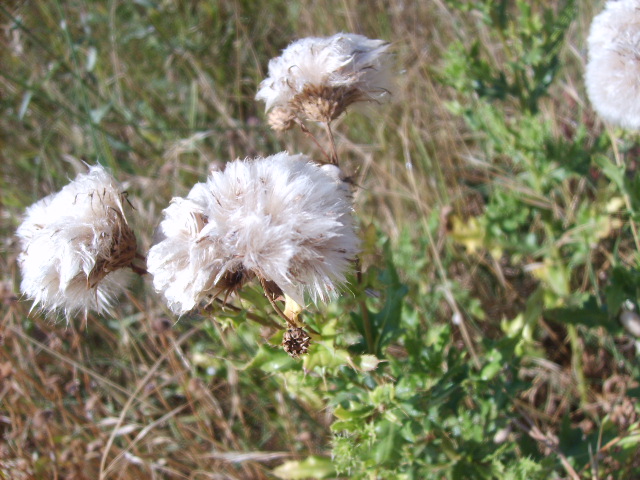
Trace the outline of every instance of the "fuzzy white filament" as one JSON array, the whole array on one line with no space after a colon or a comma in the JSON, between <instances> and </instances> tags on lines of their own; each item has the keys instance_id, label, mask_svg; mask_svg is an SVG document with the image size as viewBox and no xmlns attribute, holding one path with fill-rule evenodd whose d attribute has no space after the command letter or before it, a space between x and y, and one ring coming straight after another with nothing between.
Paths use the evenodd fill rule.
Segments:
<instances>
[{"instance_id":1,"label":"fuzzy white filament","mask_svg":"<svg viewBox=\"0 0 640 480\"><path fill-rule=\"evenodd\" d=\"M102 166L93 166L87 174L81 174L59 192L46 197L27 208L24 221L16 231L21 242L22 250L18 260L22 274L21 290L23 294L34 301L34 305L46 311L61 310L68 316L78 312L100 311L111 306L114 298L125 289L127 276L121 268L131 265L136 249L136 239L125 219L122 202L123 198L117 182Z\"/></svg>"},{"instance_id":2,"label":"fuzzy white filament","mask_svg":"<svg viewBox=\"0 0 640 480\"><path fill-rule=\"evenodd\" d=\"M151 248L147 260L148 271L153 275L155 288L164 294L171 309L178 314L185 313L197 306L203 298L231 291L253 276L274 285L302 305L304 290L315 300L326 299L335 294L358 250L359 242L354 230L349 193L337 176L337 166L318 167L303 155L289 155L284 152L269 157L252 160L238 160L228 163L224 171L212 172L206 183L197 183L185 198L174 198L165 212L159 229L163 239Z\"/></svg>"},{"instance_id":3,"label":"fuzzy white filament","mask_svg":"<svg viewBox=\"0 0 640 480\"><path fill-rule=\"evenodd\" d=\"M378 100L387 95L389 82L388 56L387 51L388 45L385 41L369 39L361 35L341 33L325 38L308 37L294 42L283 51L281 56L270 60L268 68L269 76L261 82L256 98L265 102L267 112L276 106L283 112L299 109L300 98L324 96L337 101L338 109L333 118L337 117L348 105L356 101Z\"/></svg>"},{"instance_id":4,"label":"fuzzy white filament","mask_svg":"<svg viewBox=\"0 0 640 480\"><path fill-rule=\"evenodd\" d=\"M588 40L589 57L585 78L588 95L595 109L603 119L614 124L631 129L640 129L640 0L619 0L607 2L604 10L593 19Z\"/></svg>"}]
</instances>

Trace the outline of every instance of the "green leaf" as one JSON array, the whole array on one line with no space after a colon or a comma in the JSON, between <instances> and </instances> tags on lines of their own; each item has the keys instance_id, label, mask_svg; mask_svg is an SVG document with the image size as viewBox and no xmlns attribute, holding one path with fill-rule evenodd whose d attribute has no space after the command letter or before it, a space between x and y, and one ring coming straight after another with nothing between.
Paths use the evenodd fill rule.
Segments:
<instances>
[{"instance_id":1,"label":"green leaf","mask_svg":"<svg viewBox=\"0 0 640 480\"><path fill-rule=\"evenodd\" d=\"M106 104L90 111L90 116L92 123L96 124L96 125L100 124L102 120L107 114L110 110L112 106L109 102Z\"/></svg>"},{"instance_id":2,"label":"green leaf","mask_svg":"<svg viewBox=\"0 0 640 480\"><path fill-rule=\"evenodd\" d=\"M609 314L611 318L616 318L624 302L630 300L636 304L640 294L640 271L617 266L612 271L610 275L610 282L605 291L605 293Z\"/></svg>"},{"instance_id":3,"label":"green leaf","mask_svg":"<svg viewBox=\"0 0 640 480\"><path fill-rule=\"evenodd\" d=\"M595 327L602 326L611 331L612 322L607 314L597 303L595 297L592 296L580 306L558 308L545 311L544 316L549 319L565 324L578 325L583 325L589 327Z\"/></svg>"},{"instance_id":4,"label":"green leaf","mask_svg":"<svg viewBox=\"0 0 640 480\"><path fill-rule=\"evenodd\" d=\"M357 356L353 359L353 366L357 369L361 371L367 372L376 370L381 361L380 359L373 355L366 354Z\"/></svg>"},{"instance_id":5,"label":"green leaf","mask_svg":"<svg viewBox=\"0 0 640 480\"><path fill-rule=\"evenodd\" d=\"M261 346L254 358L244 367L245 369L254 368L258 368L263 371L268 373L279 372L295 369L299 369L300 361L291 357L285 352L281 348L277 348Z\"/></svg>"},{"instance_id":6,"label":"green leaf","mask_svg":"<svg viewBox=\"0 0 640 480\"><path fill-rule=\"evenodd\" d=\"M401 447L404 442L404 438L400 434L401 427L387 420L385 420L376 425L375 429L377 437L379 440L375 446L374 451L374 457L376 464L381 465L392 462L399 458L401 453Z\"/></svg>"},{"instance_id":7,"label":"green leaf","mask_svg":"<svg viewBox=\"0 0 640 480\"><path fill-rule=\"evenodd\" d=\"M350 361L350 354L345 350L329 347L323 344L311 344L308 353L302 357L305 370L310 371L317 367L326 368L333 368L348 364Z\"/></svg>"},{"instance_id":8,"label":"green leaf","mask_svg":"<svg viewBox=\"0 0 640 480\"><path fill-rule=\"evenodd\" d=\"M301 461L288 461L273 470L272 474L281 479L289 480L306 479L322 479L335 476L335 469L330 459L325 457L311 456Z\"/></svg>"},{"instance_id":9,"label":"green leaf","mask_svg":"<svg viewBox=\"0 0 640 480\"><path fill-rule=\"evenodd\" d=\"M366 321L360 313L352 313L352 319L356 327L365 340L367 353L382 357L382 349L402 333L400 326L402 318L402 309L404 302L404 298L408 292L408 287L401 283L393 261L390 245L388 241L384 246L386 262L386 269L379 275L379 280L383 287L385 302L379 312L367 311Z\"/></svg>"},{"instance_id":10,"label":"green leaf","mask_svg":"<svg viewBox=\"0 0 640 480\"><path fill-rule=\"evenodd\" d=\"M616 184L621 191L625 192L624 173L624 169L616 165L607 157L603 155L598 155L594 157L594 161L601 169L604 175L615 184Z\"/></svg>"}]
</instances>

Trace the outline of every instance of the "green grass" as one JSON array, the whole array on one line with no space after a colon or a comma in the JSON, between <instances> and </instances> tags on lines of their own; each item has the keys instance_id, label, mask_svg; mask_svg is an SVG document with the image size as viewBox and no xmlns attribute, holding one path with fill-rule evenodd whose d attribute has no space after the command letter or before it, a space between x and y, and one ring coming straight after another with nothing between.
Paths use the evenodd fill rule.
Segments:
<instances>
[{"instance_id":1,"label":"green grass","mask_svg":"<svg viewBox=\"0 0 640 480\"><path fill-rule=\"evenodd\" d=\"M0 350L0 479L274 478L292 471L343 478L572 478L633 478L638 475L638 343L616 321L621 300L638 298L637 252L631 229L636 213L634 136L623 132L617 140L625 167L616 164L611 139L589 105L582 82L586 31L599 6L578 4L556 31L551 22L533 26L514 2L504 25L481 10L496 3L456 2L322 0L315 2L253 1L74 1L10 1L0 4L0 159L2 344ZM300 131L275 136L254 96L269 61L295 38L349 31L391 41L398 73L391 103L349 112L336 122L338 152L346 170L355 174L357 215L365 246L362 257L364 283L352 285L339 302L307 312L305 318L324 338L304 363L291 360L273 345L275 331L231 310L174 318L147 278L137 279L112 316L51 321L19 298L18 243L13 234L27 205L61 188L88 164L107 165L127 190L140 252L148 251L163 210L173 196L182 196L212 168L231 160L286 151L321 155ZM560 59L547 90L533 72L537 59L522 56L539 47L532 39L559 34L563 38L541 50ZM244 294L244 303L258 319L273 315L255 285ZM379 342L372 347L361 334L364 305L373 320ZM516 88L485 89L499 71ZM347 363L370 361L369 352L384 360L373 372ZM380 294L380 299L365 295L365 287ZM556 14L565 1L548 5ZM468 54L478 39L478 56Z\"/></svg>"}]
</instances>

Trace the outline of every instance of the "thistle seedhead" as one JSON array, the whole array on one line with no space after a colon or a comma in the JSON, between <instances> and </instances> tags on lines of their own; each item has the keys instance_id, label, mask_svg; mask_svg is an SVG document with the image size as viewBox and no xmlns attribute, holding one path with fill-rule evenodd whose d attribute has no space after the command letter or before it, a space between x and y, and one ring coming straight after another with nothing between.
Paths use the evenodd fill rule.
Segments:
<instances>
[{"instance_id":1,"label":"thistle seedhead","mask_svg":"<svg viewBox=\"0 0 640 480\"><path fill-rule=\"evenodd\" d=\"M127 276L122 269L131 265L135 257L137 246L135 235L129 226L124 214L123 205L126 201L117 182L102 166L93 166L88 173L80 175L60 191L37 202L27 209L25 218L17 231L22 250L18 260L22 274L21 290L26 296L34 301L34 305L48 311L63 310L68 316L79 311L95 310L99 312L111 305L114 297L125 289Z\"/></svg>"},{"instance_id":2,"label":"thistle seedhead","mask_svg":"<svg viewBox=\"0 0 640 480\"><path fill-rule=\"evenodd\" d=\"M335 166L331 169L317 166L306 156L281 153L265 158L230 162L224 171L212 172L207 182L196 184L186 198L174 198L164 214L160 229L163 239L152 247L147 258L148 271L153 275L155 288L164 294L171 309L178 314L186 313L198 305L204 298L227 295L254 277L261 279L272 299L284 293L303 305L305 290L315 300L326 300L336 294L358 250L359 242L354 230L350 193L340 180Z\"/></svg>"},{"instance_id":3,"label":"thistle seedhead","mask_svg":"<svg viewBox=\"0 0 640 480\"><path fill-rule=\"evenodd\" d=\"M364 101L378 101L388 96L390 72L387 49L389 44L381 40L372 40L360 35L350 34L339 34L325 38L305 38L295 42L285 49L280 57L272 59L269 63L269 77L262 81L256 98L265 102L267 111L279 109L290 112L303 119L328 123L338 117L353 103ZM280 121L280 112L271 122L280 129L282 125L290 127L289 123Z\"/></svg>"}]
</instances>

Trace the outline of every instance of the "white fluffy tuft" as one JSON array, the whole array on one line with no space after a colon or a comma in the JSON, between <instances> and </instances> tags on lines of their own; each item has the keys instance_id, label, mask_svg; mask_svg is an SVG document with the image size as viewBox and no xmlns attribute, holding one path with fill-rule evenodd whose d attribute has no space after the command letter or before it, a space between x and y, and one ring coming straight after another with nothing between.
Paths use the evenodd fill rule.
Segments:
<instances>
[{"instance_id":1,"label":"white fluffy tuft","mask_svg":"<svg viewBox=\"0 0 640 480\"><path fill-rule=\"evenodd\" d=\"M604 10L593 19L588 40L589 57L585 78L588 95L595 109L603 119L614 124L631 129L640 129L640 0L618 0L607 2Z\"/></svg>"},{"instance_id":2,"label":"white fluffy tuft","mask_svg":"<svg viewBox=\"0 0 640 480\"><path fill-rule=\"evenodd\" d=\"M281 56L270 60L268 68L269 77L262 81L255 99L265 101L267 111L274 107L286 107L292 99L308 86L321 87L347 87L359 90L363 98L374 100L380 100L388 94L389 81L390 77L387 51L389 44L382 40L369 39L361 35L341 33L325 38L308 37L294 42L283 51Z\"/></svg>"},{"instance_id":3,"label":"white fluffy tuft","mask_svg":"<svg viewBox=\"0 0 640 480\"><path fill-rule=\"evenodd\" d=\"M90 280L103 261L112 255L114 243L119 241L124 228L128 229L124 215L120 190L112 176L102 166L93 166L87 174L81 174L59 192L46 197L27 208L24 221L16 231L21 243L22 251L18 259L22 274L21 291L38 306L45 311L63 310L67 317L81 311L86 313L89 309L100 312L111 306L114 297L125 289L127 276L123 271L99 272L95 285L90 286Z\"/></svg>"},{"instance_id":4,"label":"white fluffy tuft","mask_svg":"<svg viewBox=\"0 0 640 480\"><path fill-rule=\"evenodd\" d=\"M225 170L212 172L206 183L197 183L185 198L174 198L165 212L159 229L163 239L152 247L147 258L148 271L153 275L155 288L164 294L172 311L181 315L196 307L201 300L210 295L216 296L229 288L225 284L226 278L257 276L267 282L274 282L282 291L302 305L305 290L316 301L334 296L358 250L359 241L354 231L350 195L336 173L314 164L305 155L291 155L284 152L272 156L250 160L238 160L228 163Z\"/></svg>"}]
</instances>

